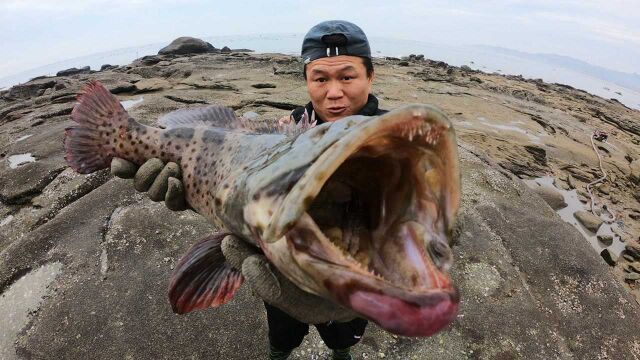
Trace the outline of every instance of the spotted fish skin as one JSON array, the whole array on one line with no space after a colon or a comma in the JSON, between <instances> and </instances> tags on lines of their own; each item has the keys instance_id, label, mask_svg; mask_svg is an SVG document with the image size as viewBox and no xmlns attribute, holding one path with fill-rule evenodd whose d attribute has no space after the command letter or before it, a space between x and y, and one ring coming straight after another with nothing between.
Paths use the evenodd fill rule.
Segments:
<instances>
[{"instance_id":1,"label":"spotted fish skin","mask_svg":"<svg viewBox=\"0 0 640 360\"><path fill-rule=\"evenodd\" d=\"M201 108L194 112L180 110L165 116L158 121L165 129L144 125L131 118L114 96L98 82L91 82L82 92L70 118L80 125L66 129L65 144L67 162L80 173L89 173L108 167L113 157L123 158L139 165L152 158L158 158L165 162L176 162L181 166L186 200L192 208L220 227L229 227L219 217L229 218L234 216L224 216L224 205L233 208L233 204L225 204L232 188L237 189L246 177L250 166L259 166L278 153L271 150L288 137L281 134L263 134L244 129L233 128L232 124L237 120L230 109L216 106ZM247 159L259 159L248 163ZM259 161L262 154L264 161Z\"/></svg>"}]
</instances>

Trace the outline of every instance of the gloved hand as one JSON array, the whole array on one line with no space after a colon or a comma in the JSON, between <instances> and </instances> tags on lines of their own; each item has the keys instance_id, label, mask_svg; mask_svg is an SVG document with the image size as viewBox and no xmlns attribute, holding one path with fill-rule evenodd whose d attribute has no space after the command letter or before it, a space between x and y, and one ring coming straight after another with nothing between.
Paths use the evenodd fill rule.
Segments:
<instances>
[{"instance_id":1,"label":"gloved hand","mask_svg":"<svg viewBox=\"0 0 640 360\"><path fill-rule=\"evenodd\" d=\"M250 245L234 235L229 235L222 241L222 250L225 257L230 264L237 269L240 269L246 281L255 293L266 302L280 309L301 322L312 324L324 323L330 321L348 321L358 316L356 313L321 297L308 293L297 287L269 263L266 258Z\"/></svg>"},{"instance_id":2,"label":"gloved hand","mask_svg":"<svg viewBox=\"0 0 640 360\"><path fill-rule=\"evenodd\" d=\"M184 191L181 179L181 171L179 165L171 161L165 165L160 159L154 158L150 159L138 168L135 164L124 159L116 157L112 159L111 166L111 173L115 176L122 178L133 178L135 190L142 192L147 192L150 199L154 201L164 201L168 209L176 211L185 210L187 206L184 195Z\"/></svg>"}]
</instances>

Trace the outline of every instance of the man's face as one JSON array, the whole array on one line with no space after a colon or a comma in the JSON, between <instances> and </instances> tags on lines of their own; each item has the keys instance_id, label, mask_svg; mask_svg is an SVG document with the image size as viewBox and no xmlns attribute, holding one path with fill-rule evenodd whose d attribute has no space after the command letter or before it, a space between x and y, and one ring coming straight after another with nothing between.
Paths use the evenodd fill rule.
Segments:
<instances>
[{"instance_id":1,"label":"man's face","mask_svg":"<svg viewBox=\"0 0 640 360\"><path fill-rule=\"evenodd\" d=\"M361 57L341 55L317 59L306 65L307 88L314 108L320 118L327 122L335 121L347 116L356 114L366 104L373 80L373 75L368 79L366 69Z\"/></svg>"}]
</instances>

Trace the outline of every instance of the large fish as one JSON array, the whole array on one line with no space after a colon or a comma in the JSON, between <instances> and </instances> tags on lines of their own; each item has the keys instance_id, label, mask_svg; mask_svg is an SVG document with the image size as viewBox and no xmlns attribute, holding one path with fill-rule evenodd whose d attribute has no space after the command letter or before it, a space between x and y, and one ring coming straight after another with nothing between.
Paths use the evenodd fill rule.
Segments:
<instances>
[{"instance_id":1,"label":"large fish","mask_svg":"<svg viewBox=\"0 0 640 360\"><path fill-rule=\"evenodd\" d=\"M460 199L460 179L454 130L444 115L428 105L409 105L376 117L353 116L300 131L266 132L236 118L232 109L216 106L178 110L161 117L158 122L164 129L144 125L131 118L116 98L98 82L90 82L79 96L71 117L78 125L67 129L65 138L66 160L79 173L89 173L109 166L114 156L140 164L151 158L176 162L181 166L186 200L192 208L221 228L259 247L271 263L298 287L351 309L393 333L408 336L430 336L451 322L457 316L459 295L446 273L452 261L449 242ZM170 286L170 302L177 313L221 305L229 300L243 281L242 275L225 262L220 249L222 234L215 234L194 245L177 265Z\"/></svg>"}]
</instances>

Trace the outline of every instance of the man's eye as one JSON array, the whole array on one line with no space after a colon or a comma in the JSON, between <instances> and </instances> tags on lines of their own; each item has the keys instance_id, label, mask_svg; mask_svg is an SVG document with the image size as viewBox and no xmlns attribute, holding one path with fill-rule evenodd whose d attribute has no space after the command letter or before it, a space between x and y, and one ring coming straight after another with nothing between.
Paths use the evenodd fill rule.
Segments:
<instances>
[{"instance_id":1,"label":"man's eye","mask_svg":"<svg viewBox=\"0 0 640 360\"><path fill-rule=\"evenodd\" d=\"M351 76L345 76L344 75L343 80L348 81L353 79L353 77Z\"/></svg>"},{"instance_id":2,"label":"man's eye","mask_svg":"<svg viewBox=\"0 0 640 360\"><path fill-rule=\"evenodd\" d=\"M327 80L324 78L318 78L314 80L317 82L324 82Z\"/></svg>"}]
</instances>

